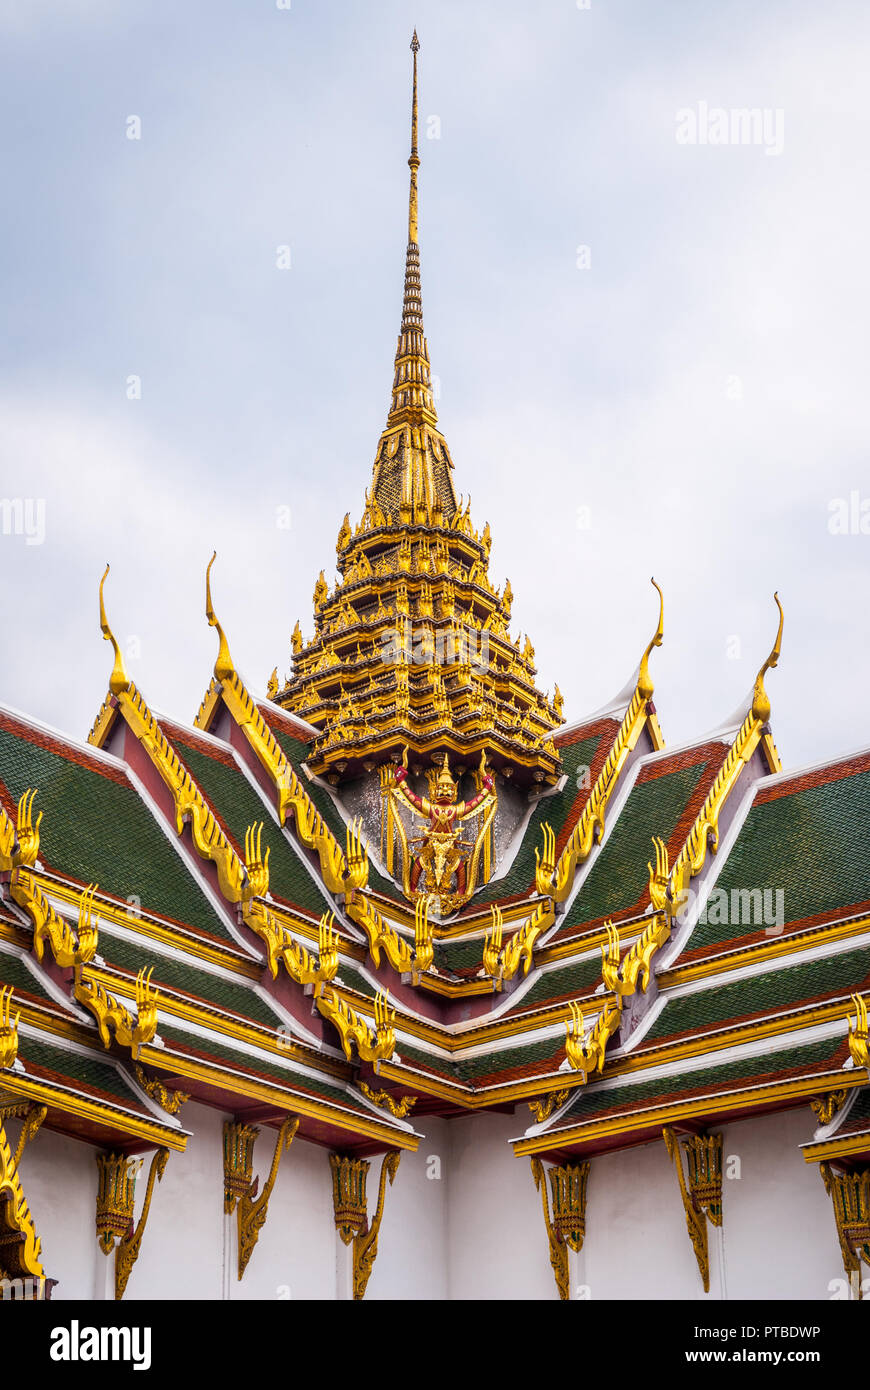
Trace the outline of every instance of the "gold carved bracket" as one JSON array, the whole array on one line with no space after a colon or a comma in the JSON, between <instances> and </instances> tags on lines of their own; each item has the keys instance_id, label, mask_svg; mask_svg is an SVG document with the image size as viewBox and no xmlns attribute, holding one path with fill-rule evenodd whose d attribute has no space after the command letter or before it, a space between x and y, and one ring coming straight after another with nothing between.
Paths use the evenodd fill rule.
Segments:
<instances>
[{"instance_id":1,"label":"gold carved bracket","mask_svg":"<svg viewBox=\"0 0 870 1390\"><path fill-rule=\"evenodd\" d=\"M673 1129L665 1127L662 1134L668 1153L676 1166L688 1231L694 1250L705 1292L709 1292L709 1254L707 1221L717 1227L722 1226L722 1134L694 1135L678 1141ZM688 1169L688 1181L685 1175L680 1146L686 1153Z\"/></svg>"},{"instance_id":2,"label":"gold carved bracket","mask_svg":"<svg viewBox=\"0 0 870 1390\"><path fill-rule=\"evenodd\" d=\"M2 1252L2 1270L5 1275L12 1278L44 1278L44 1270L40 1260L41 1244L22 1188L18 1171L18 1163L25 1144L43 1121L46 1107L9 1106L0 1115L0 1248ZM3 1117L25 1117L25 1126L14 1156L3 1125ZM28 1122L35 1113L40 1118L28 1129Z\"/></svg>"},{"instance_id":3,"label":"gold carved bracket","mask_svg":"<svg viewBox=\"0 0 870 1390\"><path fill-rule=\"evenodd\" d=\"M830 1124L835 1116L841 1109L848 1095L847 1090L843 1089L822 1094L810 1098L810 1106L818 1121L820 1126L826 1126Z\"/></svg>"},{"instance_id":4,"label":"gold carved bracket","mask_svg":"<svg viewBox=\"0 0 870 1390\"><path fill-rule=\"evenodd\" d=\"M361 1092L374 1104L380 1108L386 1109L396 1118L401 1119L406 1118L416 1103L418 1097L409 1095L397 1099L385 1090L375 1091L362 1080L359 1084Z\"/></svg>"},{"instance_id":5,"label":"gold carved bracket","mask_svg":"<svg viewBox=\"0 0 870 1390\"><path fill-rule=\"evenodd\" d=\"M260 1195L256 1195L259 1180L252 1175L253 1148L259 1131L256 1127L228 1122L224 1127L224 1210L230 1213L236 1205L238 1238L238 1280L242 1279L267 1217L269 1203L277 1177L281 1156L290 1146L299 1126L298 1117L288 1115L282 1124L277 1137L270 1170Z\"/></svg>"},{"instance_id":6,"label":"gold carved bracket","mask_svg":"<svg viewBox=\"0 0 870 1390\"><path fill-rule=\"evenodd\" d=\"M541 1195L543 1213L549 1245L549 1253L560 1300L569 1301L570 1288L568 1250L580 1251L584 1242L587 1188L590 1163L585 1162L575 1165L554 1166L547 1173L540 1159L531 1157L531 1166L535 1185ZM547 1176L552 1190L552 1217L547 1190Z\"/></svg>"},{"instance_id":7,"label":"gold carved bracket","mask_svg":"<svg viewBox=\"0 0 870 1390\"><path fill-rule=\"evenodd\" d=\"M18 1167L26 1145L35 1137L47 1115L47 1106L25 1101L0 1106L0 1125L13 1118L24 1120L12 1161L14 1166Z\"/></svg>"},{"instance_id":8,"label":"gold carved bracket","mask_svg":"<svg viewBox=\"0 0 870 1390\"><path fill-rule=\"evenodd\" d=\"M176 1116L185 1102L190 1099L190 1094L169 1089L158 1078L147 1073L141 1065L136 1063L134 1069L138 1082L149 1096L154 1100L168 1113Z\"/></svg>"},{"instance_id":9,"label":"gold carved bracket","mask_svg":"<svg viewBox=\"0 0 870 1390\"><path fill-rule=\"evenodd\" d=\"M821 1163L820 1173L826 1190L832 1199L837 1231L845 1272L859 1299L863 1296L860 1268L862 1262L870 1268L870 1168L851 1173L836 1174L829 1163Z\"/></svg>"},{"instance_id":10,"label":"gold carved bracket","mask_svg":"<svg viewBox=\"0 0 870 1390\"><path fill-rule=\"evenodd\" d=\"M387 1153L382 1161L376 1210L370 1225L367 1216L366 1181L370 1165L366 1160L354 1159L334 1153L329 1155L332 1172L335 1225L344 1244L352 1244L353 1258L353 1300L363 1300L377 1253L379 1232L383 1216L387 1179L392 1184L398 1170L401 1153L395 1150Z\"/></svg>"},{"instance_id":11,"label":"gold carved bracket","mask_svg":"<svg viewBox=\"0 0 870 1390\"><path fill-rule=\"evenodd\" d=\"M142 1159L110 1153L99 1153L95 1155L99 1173L96 1214L96 1227L99 1246L105 1256L112 1252L116 1239L115 1260L115 1301L122 1301L130 1275L139 1255L152 1203L155 1180L162 1181L169 1155L168 1149L158 1148L152 1157L140 1221L134 1225L134 1209L136 1180L142 1165Z\"/></svg>"}]
</instances>

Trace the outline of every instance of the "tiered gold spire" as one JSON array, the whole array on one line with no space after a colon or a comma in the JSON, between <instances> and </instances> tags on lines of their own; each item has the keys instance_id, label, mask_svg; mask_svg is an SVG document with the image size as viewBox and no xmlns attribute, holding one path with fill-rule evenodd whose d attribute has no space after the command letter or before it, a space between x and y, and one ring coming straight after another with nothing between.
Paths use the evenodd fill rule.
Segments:
<instances>
[{"instance_id":1,"label":"tiered gold spire","mask_svg":"<svg viewBox=\"0 0 870 1390\"><path fill-rule=\"evenodd\" d=\"M457 502L451 475L453 466L444 436L438 430L428 348L423 327L418 222L418 193L417 176L420 165L418 141L417 55L419 44L415 31L411 46L414 66L412 108L408 229L402 318L395 359L391 406L376 454L372 492L374 499L385 512L394 512L402 506L431 511L438 505L449 516L456 512Z\"/></svg>"},{"instance_id":2,"label":"tiered gold spire","mask_svg":"<svg viewBox=\"0 0 870 1390\"><path fill-rule=\"evenodd\" d=\"M418 152L417 35L412 39L413 75L408 232L401 327L397 345L390 411L376 450L372 481L361 520L354 529L346 515L337 540L337 565L342 577L331 592L322 572L314 591L314 638L305 644L298 623L292 637L294 672L277 701L323 730L308 761L313 771L347 779L397 757L406 743L429 762L448 753L475 767L485 750L492 766L521 781L555 781L560 767L550 736L562 713L535 688L534 649L508 633L513 595L508 581L499 593L487 576L491 538L488 524L480 534L470 521L469 503L455 497L449 448L438 427L428 350L423 326L418 235Z\"/></svg>"}]
</instances>

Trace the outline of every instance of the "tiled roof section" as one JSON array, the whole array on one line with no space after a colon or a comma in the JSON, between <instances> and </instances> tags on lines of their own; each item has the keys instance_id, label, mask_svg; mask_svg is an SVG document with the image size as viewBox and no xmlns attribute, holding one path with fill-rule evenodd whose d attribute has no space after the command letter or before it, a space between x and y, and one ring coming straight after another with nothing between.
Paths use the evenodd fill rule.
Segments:
<instances>
[{"instance_id":1,"label":"tiled roof section","mask_svg":"<svg viewBox=\"0 0 870 1390\"><path fill-rule=\"evenodd\" d=\"M719 983L707 989L668 999L663 1011L644 1038L641 1046L687 1034L694 1034L711 1027L817 1002L865 987L870 976L870 947L866 946L790 966L776 968L729 983Z\"/></svg>"},{"instance_id":2,"label":"tiled roof section","mask_svg":"<svg viewBox=\"0 0 870 1390\"><path fill-rule=\"evenodd\" d=\"M97 1100L136 1112L154 1122L156 1117L138 1098L111 1063L100 1061L70 1049L20 1034L19 1039L18 1058L23 1062L28 1076L60 1087L84 1090Z\"/></svg>"},{"instance_id":3,"label":"tiled roof section","mask_svg":"<svg viewBox=\"0 0 870 1390\"><path fill-rule=\"evenodd\" d=\"M764 895L775 913L777 890L782 890L785 927L813 925L831 916L870 909L870 769L824 779L825 768L801 778L795 791L781 785L760 791L714 887L727 894L730 905L733 893L749 892ZM739 940L764 939L764 925L758 922L757 909L745 926L728 920L698 922L689 939L681 959L690 959L704 949ZM730 919L735 915L731 911L721 914Z\"/></svg>"},{"instance_id":4,"label":"tiled roof section","mask_svg":"<svg viewBox=\"0 0 870 1390\"><path fill-rule=\"evenodd\" d=\"M600 981L602 960L600 949L592 957L550 971L542 972L513 1008L508 1011L513 1014L532 1007L539 1007L564 1000L569 1000L592 988Z\"/></svg>"},{"instance_id":5,"label":"tiled roof section","mask_svg":"<svg viewBox=\"0 0 870 1390\"><path fill-rule=\"evenodd\" d=\"M241 856L244 859L245 832L250 825L263 821L262 852L269 848L270 892L277 898L319 917L332 906L281 830L271 818L262 801L230 754L217 746L207 746L204 741L172 726L171 741Z\"/></svg>"},{"instance_id":6,"label":"tiled roof section","mask_svg":"<svg viewBox=\"0 0 870 1390\"><path fill-rule=\"evenodd\" d=\"M643 768L568 914L573 924L599 922L606 918L635 915L642 910L648 899L648 863L652 854L652 837L658 835L675 851L681 845L724 755L722 745L717 745L719 763L699 749L690 750L676 758L657 759Z\"/></svg>"},{"instance_id":7,"label":"tiled roof section","mask_svg":"<svg viewBox=\"0 0 870 1390\"><path fill-rule=\"evenodd\" d=\"M759 788L755 801L756 805L785 796L790 796L807 789L824 786L851 776L870 771L870 751L857 755L853 755L810 768L805 771L766 780Z\"/></svg>"},{"instance_id":8,"label":"tiled roof section","mask_svg":"<svg viewBox=\"0 0 870 1390\"><path fill-rule=\"evenodd\" d=\"M474 973L482 968L482 956L485 938L481 935L474 938L465 940L438 942L434 942L434 964L438 969L455 973Z\"/></svg>"},{"instance_id":9,"label":"tiled roof section","mask_svg":"<svg viewBox=\"0 0 870 1390\"><path fill-rule=\"evenodd\" d=\"M355 991L369 998L374 998L378 989L368 981L349 959L341 959L338 974L334 983L344 984L347 988Z\"/></svg>"},{"instance_id":10,"label":"tiled roof section","mask_svg":"<svg viewBox=\"0 0 870 1390\"><path fill-rule=\"evenodd\" d=\"M136 974L140 969L153 967L152 983L160 990L176 990L220 1013L229 1011L267 1028L277 1029L284 1022L248 984L234 982L212 972L198 968L187 961L169 957L155 951L149 941L134 942L112 935L103 927L100 932L99 949L108 966Z\"/></svg>"},{"instance_id":11,"label":"tiled roof section","mask_svg":"<svg viewBox=\"0 0 870 1390\"><path fill-rule=\"evenodd\" d=\"M441 1078L455 1083L458 1079L457 1064L446 1058L435 1055L408 1042L404 1037L397 1041L397 1050L401 1062L406 1065Z\"/></svg>"},{"instance_id":12,"label":"tiled roof section","mask_svg":"<svg viewBox=\"0 0 870 1390\"><path fill-rule=\"evenodd\" d=\"M367 1107L342 1087L305 1073L301 1074L292 1067L251 1055L231 1045L225 1040L218 1041L212 1037L204 1038L191 1034L173 1026L161 1026L161 1035L177 1052L208 1061L219 1066L225 1061L235 1069L277 1085L331 1100L349 1109L369 1114Z\"/></svg>"},{"instance_id":13,"label":"tiled roof section","mask_svg":"<svg viewBox=\"0 0 870 1390\"><path fill-rule=\"evenodd\" d=\"M699 1093L738 1090L747 1084L757 1085L835 1068L841 1062L842 1040L834 1038L784 1049L704 1068L663 1075L605 1090L583 1089L552 1132L585 1121L595 1121L631 1110L643 1104L675 1103Z\"/></svg>"},{"instance_id":14,"label":"tiled roof section","mask_svg":"<svg viewBox=\"0 0 870 1390\"><path fill-rule=\"evenodd\" d=\"M542 842L540 830L543 823L549 823L557 835L557 856L577 821L609 751L619 726L615 720L604 720L586 730L580 729L570 736L571 741L559 747L563 771L567 779L562 791L543 797L533 809L520 846L510 867L504 875L493 879L474 896L466 912L476 911L483 904L498 900L502 902L524 896L535 887L535 847L540 848Z\"/></svg>"},{"instance_id":15,"label":"tiled roof section","mask_svg":"<svg viewBox=\"0 0 870 1390\"><path fill-rule=\"evenodd\" d=\"M527 1041L514 1047L486 1052L472 1057L447 1059L411 1045L403 1038L396 1045L402 1062L444 1079L459 1083L472 1088L498 1085L557 1070L565 1058L564 1036Z\"/></svg>"},{"instance_id":16,"label":"tiled roof section","mask_svg":"<svg viewBox=\"0 0 870 1390\"><path fill-rule=\"evenodd\" d=\"M42 1003L49 1003L56 1007L56 1002L20 956L0 950L0 987L13 986L17 998L23 999L26 995Z\"/></svg>"},{"instance_id":17,"label":"tiled roof section","mask_svg":"<svg viewBox=\"0 0 870 1390\"><path fill-rule=\"evenodd\" d=\"M0 710L0 796L8 813L27 788L38 788L36 809L44 811L39 859L54 872L85 885L94 881L115 898L140 901L142 909L226 940L231 936L151 813L120 768L26 725Z\"/></svg>"},{"instance_id":18,"label":"tiled roof section","mask_svg":"<svg viewBox=\"0 0 870 1390\"><path fill-rule=\"evenodd\" d=\"M346 840L346 825L329 794L320 786L308 779L300 766L310 750L308 745L290 736L285 728L276 720L267 719L278 743L296 771L307 793L340 845L344 847ZM397 896L397 889L393 882L379 873L370 860L368 887L394 900Z\"/></svg>"},{"instance_id":19,"label":"tiled roof section","mask_svg":"<svg viewBox=\"0 0 870 1390\"><path fill-rule=\"evenodd\" d=\"M528 1041L516 1047L500 1050L489 1051L471 1058L458 1059L455 1063L457 1074L460 1080L473 1085L497 1085L545 1072L555 1071L565 1059L565 1033L555 1037L549 1037L536 1041Z\"/></svg>"},{"instance_id":20,"label":"tiled roof section","mask_svg":"<svg viewBox=\"0 0 870 1390\"><path fill-rule=\"evenodd\" d=\"M304 727L296 717L281 707L261 702L257 702L257 708L267 724L276 736L280 732L296 742L299 748L305 751L299 754L294 760L301 760L305 756L316 736L316 732Z\"/></svg>"}]
</instances>

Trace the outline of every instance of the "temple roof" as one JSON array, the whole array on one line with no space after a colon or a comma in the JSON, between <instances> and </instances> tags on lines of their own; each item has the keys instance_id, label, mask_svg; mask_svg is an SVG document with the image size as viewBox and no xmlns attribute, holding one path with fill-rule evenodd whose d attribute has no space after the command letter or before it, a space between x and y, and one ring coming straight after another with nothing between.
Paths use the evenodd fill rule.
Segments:
<instances>
[{"instance_id":1,"label":"temple roof","mask_svg":"<svg viewBox=\"0 0 870 1390\"><path fill-rule=\"evenodd\" d=\"M537 691L532 647L508 636L513 591L489 582L489 527L479 533L454 495L449 457L437 426L418 289L416 46L405 299L391 406L362 520L339 531L337 585L317 581L314 637L296 637L292 680L257 699L235 666L206 575L205 617L217 636L217 659L192 725L156 713L127 673L99 585L99 627L114 654L107 693L85 744L0 706L0 1103L42 1107L53 1129L119 1152L187 1144L183 1108L188 1099L275 1127L296 1114L304 1139L357 1156L418 1146L417 1116L529 1105L532 1118L518 1117L514 1151L561 1162L650 1141L672 1124L690 1129L799 1105L833 1115L805 1147L807 1161L870 1162L866 996L870 995L870 752L790 773L782 772L765 681L782 654L783 614L751 692L725 724L679 748L664 746L649 661L664 639L664 597L656 581L658 621L629 683L604 709L564 725L561 695ZM408 891L382 813L404 747L406 777L426 778L445 756L470 792L483 785L505 813L484 870L462 900L435 911L428 891ZM487 662L451 651L447 660L382 646L396 626L487 638Z\"/></svg>"}]
</instances>

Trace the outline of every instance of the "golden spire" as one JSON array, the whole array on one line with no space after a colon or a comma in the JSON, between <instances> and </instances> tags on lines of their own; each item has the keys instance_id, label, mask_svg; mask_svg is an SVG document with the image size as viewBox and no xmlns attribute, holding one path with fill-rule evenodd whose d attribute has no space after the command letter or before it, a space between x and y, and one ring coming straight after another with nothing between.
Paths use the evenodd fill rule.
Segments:
<instances>
[{"instance_id":1,"label":"golden spire","mask_svg":"<svg viewBox=\"0 0 870 1390\"><path fill-rule=\"evenodd\" d=\"M411 45L413 56L413 77L410 168L410 180L407 247L402 320L395 361L395 372L391 407L388 418L387 429L399 424L437 424L437 418L431 386L431 372L423 325L418 236L418 193L417 174L421 163L418 150L418 108L417 53L420 46L415 30Z\"/></svg>"},{"instance_id":2,"label":"golden spire","mask_svg":"<svg viewBox=\"0 0 870 1390\"><path fill-rule=\"evenodd\" d=\"M508 634L513 589L507 582L501 594L487 575L492 537L488 524L480 535L472 523L469 504L455 492L451 454L438 426L422 312L419 265L418 192L419 150L418 37L411 40L412 72L410 179L404 296L389 414L375 451L372 479L362 517L355 527L347 515L339 530L336 550L339 578L333 588L322 571L314 592L314 633L306 642L297 623L292 635L293 673L276 700L320 731L305 761L308 769L337 783L368 775L410 743L423 766L450 777L445 755L470 769L482 754L492 754L490 766L516 778L512 786L555 785L562 769L551 736L563 713L535 687L534 651L528 639L522 651ZM431 634L430 654L410 657L411 644Z\"/></svg>"},{"instance_id":3,"label":"golden spire","mask_svg":"<svg viewBox=\"0 0 870 1390\"><path fill-rule=\"evenodd\" d=\"M410 47L413 53L413 86L412 109L411 152L408 162L411 172L409 208L409 226L408 239L409 243L418 243L418 208L417 171L420 165L418 150L418 101L417 78L417 53L420 46L415 29Z\"/></svg>"}]
</instances>

